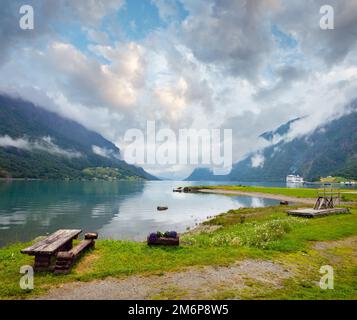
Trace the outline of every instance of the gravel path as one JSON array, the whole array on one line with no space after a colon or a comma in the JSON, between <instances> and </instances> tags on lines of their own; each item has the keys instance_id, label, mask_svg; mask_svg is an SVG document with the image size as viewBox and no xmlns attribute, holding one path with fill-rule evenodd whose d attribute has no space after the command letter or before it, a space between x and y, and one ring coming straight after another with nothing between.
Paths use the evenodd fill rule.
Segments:
<instances>
[{"instance_id":1,"label":"gravel path","mask_svg":"<svg viewBox=\"0 0 357 320\"><path fill-rule=\"evenodd\" d=\"M299 203L310 204L315 204L316 200L315 199L307 198L299 198L291 196L280 195L263 193L255 192L246 192L234 190L212 189L199 189L198 192L205 193L223 194L230 195L239 195L257 197L261 198L272 199L282 201L286 201Z\"/></svg>"},{"instance_id":2,"label":"gravel path","mask_svg":"<svg viewBox=\"0 0 357 320\"><path fill-rule=\"evenodd\" d=\"M150 299L156 296L163 298L196 299L211 299L220 294L225 290L239 292L247 288L253 281L271 287L280 288L283 280L292 276L291 272L280 265L269 261L247 259L226 267L219 266L219 267L210 266L199 268L190 268L184 271L178 272L167 272L160 276L132 276L122 279L117 279L111 278L104 280L85 283L81 282L66 284L59 288L51 289L46 295L38 298L48 300L56 299L63 300L77 300L82 299L87 300L94 299L105 300L109 299L114 300L118 299L126 300Z\"/></svg>"}]
</instances>

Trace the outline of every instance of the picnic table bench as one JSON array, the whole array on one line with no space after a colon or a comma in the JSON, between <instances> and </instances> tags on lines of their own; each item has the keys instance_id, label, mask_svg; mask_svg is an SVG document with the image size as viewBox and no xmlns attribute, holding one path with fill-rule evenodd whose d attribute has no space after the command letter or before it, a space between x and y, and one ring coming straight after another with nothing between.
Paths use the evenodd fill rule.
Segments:
<instances>
[{"instance_id":1,"label":"picnic table bench","mask_svg":"<svg viewBox=\"0 0 357 320\"><path fill-rule=\"evenodd\" d=\"M35 262L34 271L49 271L51 266L51 261L53 257L55 257L58 252L63 251L70 251L73 247L73 239L77 239L82 230L77 229L71 230L62 230L57 231L44 239L25 249L21 250L21 253L30 255L31 256L35 256Z\"/></svg>"},{"instance_id":2,"label":"picnic table bench","mask_svg":"<svg viewBox=\"0 0 357 320\"><path fill-rule=\"evenodd\" d=\"M85 250L90 248L93 249L95 244L95 239L99 238L97 233L86 233L84 240L77 245L69 251L61 251L57 253L56 266L55 264L54 273L57 274L65 274L69 273L72 267L76 260Z\"/></svg>"}]
</instances>

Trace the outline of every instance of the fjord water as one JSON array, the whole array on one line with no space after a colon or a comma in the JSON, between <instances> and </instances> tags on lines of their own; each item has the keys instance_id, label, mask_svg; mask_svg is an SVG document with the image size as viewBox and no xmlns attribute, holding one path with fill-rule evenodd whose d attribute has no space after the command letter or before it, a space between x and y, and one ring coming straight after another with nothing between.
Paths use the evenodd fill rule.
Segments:
<instances>
[{"instance_id":1,"label":"fjord water","mask_svg":"<svg viewBox=\"0 0 357 320\"><path fill-rule=\"evenodd\" d=\"M252 197L234 197L210 194L198 194L172 193L173 188L180 186L210 184L210 182L202 182L196 183L164 181L140 182L118 181L114 182L98 181L75 182L71 181L0 181L0 247L18 241L29 241L39 236L48 234L63 228L67 229L78 228L84 231L97 231L102 239L125 239L139 241L143 241L150 232L160 231L175 230L182 232L207 218L233 208L248 207L259 207L277 204L277 201ZM166 211L157 211L157 206L166 206L170 208Z\"/></svg>"}]
</instances>

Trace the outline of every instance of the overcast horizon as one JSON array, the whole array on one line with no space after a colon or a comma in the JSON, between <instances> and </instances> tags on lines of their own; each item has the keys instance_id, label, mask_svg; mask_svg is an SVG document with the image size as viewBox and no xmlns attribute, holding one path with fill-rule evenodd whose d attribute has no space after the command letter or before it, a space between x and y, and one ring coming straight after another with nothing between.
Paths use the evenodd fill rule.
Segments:
<instances>
[{"instance_id":1,"label":"overcast horizon","mask_svg":"<svg viewBox=\"0 0 357 320\"><path fill-rule=\"evenodd\" d=\"M0 14L0 92L20 97L58 113L98 132L124 150L126 145L123 139L126 130L134 128L146 130L147 121L155 121L158 128L168 128L176 132L182 129L233 129L233 161L237 162L247 154L269 145L268 141L258 138L263 132L272 130L292 119L304 116L303 120L292 124L287 139L307 134L321 125L343 114L347 105L357 97L357 1L339 0L291 0L287 1L273 0L228 1L224 0L80 0L74 1L2 0ZM194 166L186 165L148 165L143 167L149 172L160 177L183 178L189 175ZM34 30L22 30L19 26L19 8L24 4L32 5L34 10ZM320 7L329 4L334 10L334 29L322 30Z\"/></svg>"}]
</instances>

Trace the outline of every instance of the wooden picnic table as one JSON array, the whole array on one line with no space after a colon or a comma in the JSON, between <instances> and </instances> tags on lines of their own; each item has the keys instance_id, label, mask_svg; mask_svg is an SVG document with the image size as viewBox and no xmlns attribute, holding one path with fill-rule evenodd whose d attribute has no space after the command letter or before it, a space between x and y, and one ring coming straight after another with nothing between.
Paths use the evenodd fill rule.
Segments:
<instances>
[{"instance_id":1,"label":"wooden picnic table","mask_svg":"<svg viewBox=\"0 0 357 320\"><path fill-rule=\"evenodd\" d=\"M48 271L51 266L51 259L60 251L67 251L72 249L73 245L73 239L77 239L82 230L77 229L71 230L67 230L63 229L57 231L44 239L25 249L21 250L21 253L30 255L31 256L35 256L35 271Z\"/></svg>"}]
</instances>

